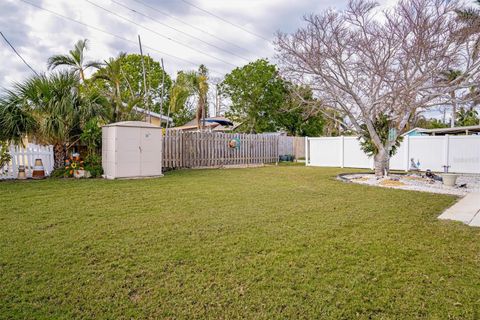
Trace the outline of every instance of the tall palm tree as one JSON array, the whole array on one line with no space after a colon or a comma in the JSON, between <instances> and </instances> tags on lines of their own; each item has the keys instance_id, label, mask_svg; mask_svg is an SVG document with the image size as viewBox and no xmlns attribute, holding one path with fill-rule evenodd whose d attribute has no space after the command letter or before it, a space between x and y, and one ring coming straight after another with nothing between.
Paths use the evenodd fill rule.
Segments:
<instances>
[{"instance_id":1,"label":"tall palm tree","mask_svg":"<svg viewBox=\"0 0 480 320\"><path fill-rule=\"evenodd\" d=\"M85 61L85 51L88 50L87 43L88 39L83 39L85 40L80 40L74 45L74 49L69 51L69 54L65 55L54 55L48 59L48 68L52 70L60 66L67 66L71 68L71 70L78 74L83 83L85 80L85 70L89 68L99 68L101 65L101 63L94 61Z\"/></svg>"},{"instance_id":2,"label":"tall palm tree","mask_svg":"<svg viewBox=\"0 0 480 320\"><path fill-rule=\"evenodd\" d=\"M462 76L462 72L459 70L450 69L441 73L440 80L443 84L449 85L453 84L458 78ZM456 90L452 88L450 92L450 98L452 106L451 127L455 127L455 120L457 111Z\"/></svg>"},{"instance_id":3,"label":"tall palm tree","mask_svg":"<svg viewBox=\"0 0 480 320\"><path fill-rule=\"evenodd\" d=\"M208 81L208 73L207 68L203 65L201 65L198 71L183 72L179 72L175 81L171 89L169 110L174 112L179 110L184 107L189 98L196 98L196 115L197 127L200 129L204 127L202 121L206 115L207 97L209 88Z\"/></svg>"},{"instance_id":4,"label":"tall palm tree","mask_svg":"<svg viewBox=\"0 0 480 320\"><path fill-rule=\"evenodd\" d=\"M131 112L134 106L141 102L141 97L136 97L131 94L127 96L127 102L122 97L122 83L126 81L128 85L128 82L122 69L123 60L127 54L121 52L118 57L104 61L104 66L97 71L92 77L92 81L103 81L103 91L108 97L111 109L110 121L115 122L123 120L131 119L133 116Z\"/></svg>"}]
</instances>

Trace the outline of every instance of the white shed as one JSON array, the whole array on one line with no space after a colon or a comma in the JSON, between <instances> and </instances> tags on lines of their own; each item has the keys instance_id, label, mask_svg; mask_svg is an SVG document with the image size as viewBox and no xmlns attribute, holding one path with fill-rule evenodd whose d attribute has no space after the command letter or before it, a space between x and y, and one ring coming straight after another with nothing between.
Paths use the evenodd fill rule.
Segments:
<instances>
[{"instance_id":1,"label":"white shed","mask_svg":"<svg viewBox=\"0 0 480 320\"><path fill-rule=\"evenodd\" d=\"M149 177L162 176L162 129L149 123L137 121L126 121L110 124L102 127L102 163L104 175L107 179L124 178Z\"/></svg>"}]
</instances>

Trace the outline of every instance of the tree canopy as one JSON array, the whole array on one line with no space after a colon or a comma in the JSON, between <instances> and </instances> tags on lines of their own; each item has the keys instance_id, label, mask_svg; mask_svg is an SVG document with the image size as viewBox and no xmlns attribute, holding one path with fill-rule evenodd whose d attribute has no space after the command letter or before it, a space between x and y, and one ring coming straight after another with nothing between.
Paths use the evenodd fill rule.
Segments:
<instances>
[{"instance_id":1,"label":"tree canopy","mask_svg":"<svg viewBox=\"0 0 480 320\"><path fill-rule=\"evenodd\" d=\"M235 69L230 73L226 75L224 80L220 85L220 90L223 95L231 101L231 105L227 115L236 121L241 122L248 132L257 132L274 131L278 128L275 122L275 111L279 109L285 100L286 91L285 84L278 72L277 67L265 59L260 59L244 66Z\"/></svg>"}]
</instances>

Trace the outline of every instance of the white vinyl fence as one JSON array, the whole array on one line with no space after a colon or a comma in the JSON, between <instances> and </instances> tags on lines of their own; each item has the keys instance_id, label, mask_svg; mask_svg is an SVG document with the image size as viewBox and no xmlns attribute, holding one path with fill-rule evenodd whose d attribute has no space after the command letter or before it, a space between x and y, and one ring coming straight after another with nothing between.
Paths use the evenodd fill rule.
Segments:
<instances>
[{"instance_id":1,"label":"white vinyl fence","mask_svg":"<svg viewBox=\"0 0 480 320\"><path fill-rule=\"evenodd\" d=\"M17 146L10 146L11 162L0 169L0 179L15 179L18 174L18 165L24 165L27 177L31 177L36 158L37 159L41 159L43 163L44 169L47 176L52 172L54 163L54 157L53 146L44 146L33 144L28 144L25 148Z\"/></svg>"},{"instance_id":2,"label":"white vinyl fence","mask_svg":"<svg viewBox=\"0 0 480 320\"><path fill-rule=\"evenodd\" d=\"M448 166L448 171L458 173L480 173L480 136L476 135L464 136L447 136L406 136L397 152L390 160L390 168L396 170L409 170L411 158L416 163L422 171L429 169L433 171L444 172L444 166ZM312 166L340 167L363 168L373 168L373 158L367 156L361 149L357 137L345 136L333 137L309 138L306 139L306 164Z\"/></svg>"}]
</instances>

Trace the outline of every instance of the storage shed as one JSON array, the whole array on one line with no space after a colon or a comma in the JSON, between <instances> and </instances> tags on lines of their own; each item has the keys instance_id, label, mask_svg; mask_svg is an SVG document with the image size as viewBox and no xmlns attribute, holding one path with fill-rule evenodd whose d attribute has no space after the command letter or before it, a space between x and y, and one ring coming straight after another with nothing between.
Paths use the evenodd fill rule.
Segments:
<instances>
[{"instance_id":1,"label":"storage shed","mask_svg":"<svg viewBox=\"0 0 480 320\"><path fill-rule=\"evenodd\" d=\"M102 127L102 163L105 178L109 179L122 178L153 177L162 175L162 129L149 123L137 121L126 121L110 124Z\"/></svg>"}]
</instances>

